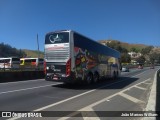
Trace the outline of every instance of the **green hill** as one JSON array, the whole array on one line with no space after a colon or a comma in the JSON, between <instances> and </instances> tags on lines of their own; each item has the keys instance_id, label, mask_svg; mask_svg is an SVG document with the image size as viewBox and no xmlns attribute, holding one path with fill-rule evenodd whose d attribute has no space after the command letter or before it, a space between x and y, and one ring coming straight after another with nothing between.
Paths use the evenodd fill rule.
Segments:
<instances>
[{"instance_id":1,"label":"green hill","mask_svg":"<svg viewBox=\"0 0 160 120\"><path fill-rule=\"evenodd\" d=\"M41 51L39 52L35 50L20 49L15 48L7 44L1 43L0 44L0 57L20 57L18 58L27 57L38 57L38 53L40 58L44 58L44 52Z\"/></svg>"},{"instance_id":2,"label":"green hill","mask_svg":"<svg viewBox=\"0 0 160 120\"><path fill-rule=\"evenodd\" d=\"M132 48L135 48L140 51L144 48L148 46L147 45L141 44L131 44L124 42L122 42L118 40L98 40L99 43L105 44L109 42L110 44L110 42L114 42L121 45L121 47L122 47L128 50L129 51L131 51Z\"/></svg>"},{"instance_id":3,"label":"green hill","mask_svg":"<svg viewBox=\"0 0 160 120\"><path fill-rule=\"evenodd\" d=\"M40 51L39 52L36 50L30 50L25 49L21 50L26 54L26 57L38 57L38 53L39 55L40 58L44 58L44 52Z\"/></svg>"},{"instance_id":4,"label":"green hill","mask_svg":"<svg viewBox=\"0 0 160 120\"><path fill-rule=\"evenodd\" d=\"M10 46L10 45L2 43L0 43L0 57L21 57L25 56L25 54L21 49L17 49L13 47Z\"/></svg>"}]
</instances>

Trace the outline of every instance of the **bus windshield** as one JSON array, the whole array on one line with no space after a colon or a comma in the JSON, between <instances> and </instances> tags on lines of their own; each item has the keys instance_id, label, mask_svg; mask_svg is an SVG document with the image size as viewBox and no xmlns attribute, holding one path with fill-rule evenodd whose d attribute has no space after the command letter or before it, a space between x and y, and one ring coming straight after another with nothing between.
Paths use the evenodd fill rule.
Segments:
<instances>
[{"instance_id":1,"label":"bus windshield","mask_svg":"<svg viewBox=\"0 0 160 120\"><path fill-rule=\"evenodd\" d=\"M69 43L69 33L67 32L63 32L59 33L50 33L46 35L45 40L45 44L51 44L64 43Z\"/></svg>"},{"instance_id":2,"label":"bus windshield","mask_svg":"<svg viewBox=\"0 0 160 120\"><path fill-rule=\"evenodd\" d=\"M10 61L10 59L2 59L1 61L0 59L0 63L9 63Z\"/></svg>"}]
</instances>

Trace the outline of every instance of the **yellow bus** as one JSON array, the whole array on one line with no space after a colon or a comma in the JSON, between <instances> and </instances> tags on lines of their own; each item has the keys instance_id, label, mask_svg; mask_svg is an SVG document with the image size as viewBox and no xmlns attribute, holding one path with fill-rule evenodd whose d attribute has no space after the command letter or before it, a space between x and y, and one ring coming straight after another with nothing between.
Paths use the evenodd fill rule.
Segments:
<instances>
[{"instance_id":1,"label":"yellow bus","mask_svg":"<svg viewBox=\"0 0 160 120\"><path fill-rule=\"evenodd\" d=\"M21 68L23 68L26 69L24 68L30 69L43 70L43 61L45 61L41 58L21 58L20 60L20 64Z\"/></svg>"}]
</instances>

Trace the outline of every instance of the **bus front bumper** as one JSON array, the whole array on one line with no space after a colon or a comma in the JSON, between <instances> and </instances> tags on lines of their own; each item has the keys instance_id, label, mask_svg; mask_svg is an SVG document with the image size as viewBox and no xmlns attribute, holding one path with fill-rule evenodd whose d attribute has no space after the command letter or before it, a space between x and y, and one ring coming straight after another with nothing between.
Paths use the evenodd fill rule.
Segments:
<instances>
[{"instance_id":1,"label":"bus front bumper","mask_svg":"<svg viewBox=\"0 0 160 120\"><path fill-rule=\"evenodd\" d=\"M47 73L45 77L46 82L47 81L51 81L62 82L66 82L67 83L72 82L71 76L67 76L64 74L59 74Z\"/></svg>"}]
</instances>

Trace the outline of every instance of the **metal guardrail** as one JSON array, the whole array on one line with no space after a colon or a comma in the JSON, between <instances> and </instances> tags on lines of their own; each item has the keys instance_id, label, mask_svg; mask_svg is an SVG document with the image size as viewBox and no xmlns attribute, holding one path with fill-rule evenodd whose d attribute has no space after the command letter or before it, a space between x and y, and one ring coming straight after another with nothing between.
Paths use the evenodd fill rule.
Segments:
<instances>
[{"instance_id":1,"label":"metal guardrail","mask_svg":"<svg viewBox=\"0 0 160 120\"><path fill-rule=\"evenodd\" d=\"M43 71L34 71L36 70L32 71L27 70L25 71L1 71L0 74L0 84L2 82L17 81L26 80L37 79L41 79L45 77L45 75Z\"/></svg>"},{"instance_id":2,"label":"metal guardrail","mask_svg":"<svg viewBox=\"0 0 160 120\"><path fill-rule=\"evenodd\" d=\"M0 72L12 72L25 71L43 71L45 69L41 68L0 68Z\"/></svg>"}]
</instances>

